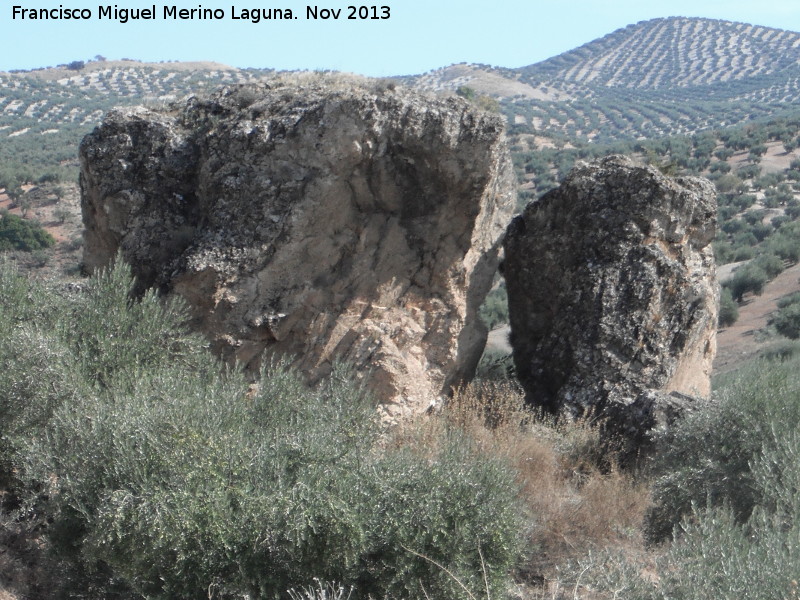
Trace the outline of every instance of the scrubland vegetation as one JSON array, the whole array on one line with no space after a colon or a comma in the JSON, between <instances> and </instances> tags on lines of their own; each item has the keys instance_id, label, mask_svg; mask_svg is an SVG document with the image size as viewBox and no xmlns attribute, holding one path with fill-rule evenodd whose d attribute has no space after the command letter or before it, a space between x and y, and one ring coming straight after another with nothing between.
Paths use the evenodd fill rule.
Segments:
<instances>
[{"instance_id":1,"label":"scrubland vegetation","mask_svg":"<svg viewBox=\"0 0 800 600\"><path fill-rule=\"evenodd\" d=\"M37 281L4 261L0 266L0 519L0 592L19 598L271 598L595 600L628 599L790 599L800 597L800 342L800 297L795 293L780 300L769 327L783 338L756 362L716 380L713 402L690 415L660 441L661 451L621 470L592 422L556 422L525 409L506 356L488 353L473 384L458 392L442 412L401 428L386 429L375 416L374 402L340 364L329 381L310 391L284 362L269 365L256 382L213 359L202 338L186 330L184 309L154 296L130 297L131 280L124 266L76 284ZM722 289L720 326L735 324L741 305L800 257L800 118L794 108L799 78L780 90L765 78L691 87L674 92L616 88L562 102L515 98L493 99L462 86L459 95L508 117L510 143L520 186L519 207L556 186L576 161L617 153L634 155L669 174L703 175L716 183L720 221L714 249L718 264L740 263ZM23 188L76 179L76 144L110 106L172 96L221 83L258 79L264 72L162 74L134 64L130 69L72 73L62 82L0 76L0 185L21 208L37 209ZM1 214L0 248L31 256L52 244L32 215ZM508 321L505 291L500 281L480 311L492 327ZM587 50L540 65L540 72L569 70ZM712 97L724 90L740 100L720 102Z\"/></svg>"},{"instance_id":2,"label":"scrubland vegetation","mask_svg":"<svg viewBox=\"0 0 800 600\"><path fill-rule=\"evenodd\" d=\"M319 389L308 390L288 365L277 363L266 369L256 385L211 357L202 338L186 331L182 306L163 302L152 293L133 300L128 271L123 265L76 286L37 283L21 275L6 260L0 269L0 388L2 431L3 532L46 546L47 583L63 597L170 598L409 598L791 598L800 561L796 516L800 507L800 403L797 358L764 360L718 383L714 402L688 417L664 442L661 454L643 459L637 469L619 470L590 423L553 422L524 409L518 389L507 379L481 380L458 392L443 412L402 428L384 429L376 418L372 401L341 365ZM35 595L36 583L16 593Z\"/></svg>"},{"instance_id":3,"label":"scrubland vegetation","mask_svg":"<svg viewBox=\"0 0 800 600\"><path fill-rule=\"evenodd\" d=\"M392 437L380 428L372 401L340 368L322 388L310 392L287 366L274 364L253 389L241 373L226 369L205 350L202 338L185 332L181 308L163 304L152 292L135 301L129 298L131 283L124 266L89 281L82 290L72 292L36 286L4 266L0 278L0 339L4 477L18 505L17 518L30 527L43 527L74 589L96 589L98 598L108 594L168 598L279 598L293 587L311 584L315 578L355 586L359 597L459 598L465 588L501 595L523 550L524 514L515 473L501 457L480 452L475 441L457 427L443 427L419 443Z\"/></svg>"}]
</instances>

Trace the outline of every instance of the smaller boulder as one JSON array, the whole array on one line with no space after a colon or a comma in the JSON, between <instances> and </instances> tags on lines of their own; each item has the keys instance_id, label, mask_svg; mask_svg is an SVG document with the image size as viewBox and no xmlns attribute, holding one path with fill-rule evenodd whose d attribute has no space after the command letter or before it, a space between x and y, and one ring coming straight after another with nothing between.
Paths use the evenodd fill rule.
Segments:
<instances>
[{"instance_id":1,"label":"smaller boulder","mask_svg":"<svg viewBox=\"0 0 800 600\"><path fill-rule=\"evenodd\" d=\"M575 417L591 416L604 421L607 434L621 437L629 451L636 451L651 438L654 431L665 426L688 407L710 396L710 374L716 347L716 330L719 296L711 245L716 229L716 195L712 184L702 178L665 176L652 167L639 165L626 157L614 156L576 166L560 187L533 202L507 227L503 272L507 286L514 362L528 402L552 413L567 413Z\"/></svg>"}]
</instances>

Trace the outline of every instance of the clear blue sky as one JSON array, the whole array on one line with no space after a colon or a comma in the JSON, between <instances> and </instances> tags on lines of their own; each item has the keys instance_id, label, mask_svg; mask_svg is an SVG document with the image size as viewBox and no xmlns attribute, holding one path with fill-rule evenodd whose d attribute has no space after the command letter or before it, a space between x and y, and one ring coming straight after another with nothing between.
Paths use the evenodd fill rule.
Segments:
<instances>
[{"instance_id":1,"label":"clear blue sky","mask_svg":"<svg viewBox=\"0 0 800 600\"><path fill-rule=\"evenodd\" d=\"M462 61L510 67L524 66L551 57L635 22L656 17L687 16L716 18L800 31L800 2L796 0L445 0L377 0L391 9L389 20L346 21L347 5L358 4L353 0L308 0L309 4L291 0L209 0L205 2L173 0L116 0L120 8L149 7L156 1L157 20L122 23L97 19L99 0L7 0L0 9L0 34L4 47L0 57L0 70L25 69L93 58L98 53L110 59L130 58L148 61L171 60L210 60L240 67L268 67L280 69L333 69L375 76L415 74ZM59 7L91 9L93 16L90 21L12 21L12 5L28 8ZM257 23L231 19L231 8L291 8L299 19L288 21L264 21ZM164 21L163 6L223 8L225 19L208 21ZM306 19L306 6L343 9L340 20L312 22Z\"/></svg>"}]
</instances>

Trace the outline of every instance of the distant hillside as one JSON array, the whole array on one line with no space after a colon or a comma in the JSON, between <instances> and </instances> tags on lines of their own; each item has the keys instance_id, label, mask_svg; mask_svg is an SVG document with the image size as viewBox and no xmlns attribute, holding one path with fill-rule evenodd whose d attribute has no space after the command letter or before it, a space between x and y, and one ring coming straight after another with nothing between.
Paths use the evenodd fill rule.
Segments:
<instances>
[{"instance_id":1,"label":"distant hillside","mask_svg":"<svg viewBox=\"0 0 800 600\"><path fill-rule=\"evenodd\" d=\"M514 133L542 135L546 137L608 141L693 133L705 129L723 127L755 119L779 116L800 100L800 33L726 21L678 17L646 21L631 25L575 49L539 63L515 69L491 67L484 65L455 65L406 79L410 84L432 90L454 90L465 86L499 99Z\"/></svg>"},{"instance_id":2,"label":"distant hillside","mask_svg":"<svg viewBox=\"0 0 800 600\"><path fill-rule=\"evenodd\" d=\"M244 70L209 62L181 63L145 63L129 60L72 63L71 67L51 68L0 74L0 189L13 178L19 181L33 181L43 176L47 178L74 178L77 173L77 144L102 118L103 114L115 106L166 102L193 93L213 89L221 85L259 80L273 71L252 69Z\"/></svg>"},{"instance_id":3,"label":"distant hillside","mask_svg":"<svg viewBox=\"0 0 800 600\"><path fill-rule=\"evenodd\" d=\"M0 125L11 125L8 135L17 133L29 124L27 118L42 124L76 123L96 122L100 112L117 103L143 102L173 99L191 93L225 84L246 82L261 78L271 70L242 70L215 63L198 62L192 63L142 63L134 61L89 62L79 69L55 68L0 74Z\"/></svg>"},{"instance_id":4,"label":"distant hillside","mask_svg":"<svg viewBox=\"0 0 800 600\"><path fill-rule=\"evenodd\" d=\"M511 97L522 94L552 100L556 95L605 87L644 91L662 91L669 97L678 89L698 86L715 89L717 95L729 96L738 92L744 97L753 89L768 88L772 100L788 101L794 96L800 71L800 33L740 23L708 19L673 17L640 22L618 30L572 50L538 63L516 69L463 64L447 67L408 79L418 86L438 89L471 83L486 93ZM495 89L486 87L493 79Z\"/></svg>"},{"instance_id":5,"label":"distant hillside","mask_svg":"<svg viewBox=\"0 0 800 600\"><path fill-rule=\"evenodd\" d=\"M800 101L800 33L716 20L674 17L636 23L543 62L516 69L461 63L419 75L395 78L401 83L437 93L458 93L478 100L479 106L501 111L507 118L510 137L516 152L530 152L545 147L558 147L683 135L791 115ZM246 82L276 75L271 69L239 69L215 63L143 63L131 60L110 61L98 60L39 70L0 74L0 188L12 170L18 180L36 179L43 171L49 179L75 176L76 144L112 106L140 103L159 103L226 84Z\"/></svg>"},{"instance_id":6,"label":"distant hillside","mask_svg":"<svg viewBox=\"0 0 800 600\"><path fill-rule=\"evenodd\" d=\"M758 77L761 85L769 75L779 79L788 74L797 76L797 66L800 59L800 33L725 21L693 18L667 18L646 21L631 25L573 50L521 70L523 81L556 82L561 85L575 84L645 90L657 90L740 81Z\"/></svg>"}]
</instances>

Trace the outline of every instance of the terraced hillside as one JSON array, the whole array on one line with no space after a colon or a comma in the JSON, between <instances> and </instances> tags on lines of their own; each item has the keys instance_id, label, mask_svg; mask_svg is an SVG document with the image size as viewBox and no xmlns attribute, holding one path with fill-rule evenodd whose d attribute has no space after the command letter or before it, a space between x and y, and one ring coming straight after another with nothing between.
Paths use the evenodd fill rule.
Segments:
<instances>
[{"instance_id":1,"label":"terraced hillside","mask_svg":"<svg viewBox=\"0 0 800 600\"><path fill-rule=\"evenodd\" d=\"M43 176L51 178L72 178L75 174L74 166L77 160L77 142L99 122L105 112L114 106L167 101L195 92L225 84L250 81L264 77L270 70L242 70L212 63L162 63L150 64L133 61L103 61L65 67L13 73L0 73L0 188L12 172L17 181L31 181Z\"/></svg>"},{"instance_id":2,"label":"terraced hillside","mask_svg":"<svg viewBox=\"0 0 800 600\"><path fill-rule=\"evenodd\" d=\"M755 121L790 116L800 100L800 33L710 19L670 18L639 22L543 62L516 69L460 64L416 76L397 78L404 83L439 93L458 92L478 100L482 106L502 111L507 118L513 145L520 152L530 152L545 147L565 147L590 143L684 135ZM274 75L270 69L238 69L214 63L146 63L99 60L34 71L0 74L0 188L10 169L22 180L38 177L63 178L73 174L77 141L114 105L165 101L222 84L250 81Z\"/></svg>"},{"instance_id":3,"label":"terraced hillside","mask_svg":"<svg viewBox=\"0 0 800 600\"><path fill-rule=\"evenodd\" d=\"M800 100L800 33L711 19L669 18L636 23L543 62L516 69L496 68L483 65L455 65L409 79L415 85L434 90L470 88L498 99L515 133L543 136L558 139L611 140L685 134L765 117L779 116Z\"/></svg>"},{"instance_id":4,"label":"terraced hillside","mask_svg":"<svg viewBox=\"0 0 800 600\"><path fill-rule=\"evenodd\" d=\"M17 117L15 124L19 126L19 118L34 118L43 123L95 122L97 116L93 113L103 110L91 104L104 104L104 97L113 103L129 98L137 102L168 100L209 87L233 83L241 83L261 78L271 70L242 70L215 63L205 62L183 63L142 63L134 61L103 61L84 64L78 68L54 68L0 74L0 118Z\"/></svg>"},{"instance_id":5,"label":"terraced hillside","mask_svg":"<svg viewBox=\"0 0 800 600\"><path fill-rule=\"evenodd\" d=\"M556 81L563 85L590 85L645 90L667 89L741 81L760 76L773 76L783 73L798 73L796 68L800 54L800 33L720 20L688 18L666 18L641 22L616 31L571 51L521 70L523 81Z\"/></svg>"}]
</instances>

